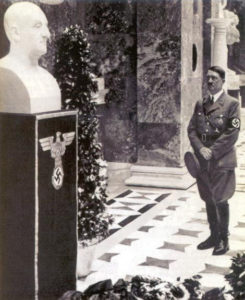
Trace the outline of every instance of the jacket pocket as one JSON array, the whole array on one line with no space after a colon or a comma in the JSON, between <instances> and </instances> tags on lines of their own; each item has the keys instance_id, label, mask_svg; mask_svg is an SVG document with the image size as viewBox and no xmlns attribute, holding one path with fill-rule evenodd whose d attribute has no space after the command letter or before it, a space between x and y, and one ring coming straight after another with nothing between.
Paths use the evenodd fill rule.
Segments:
<instances>
[{"instance_id":1,"label":"jacket pocket","mask_svg":"<svg viewBox=\"0 0 245 300\"><path fill-rule=\"evenodd\" d=\"M220 159L215 161L215 168L225 168L233 169L238 166L237 165L236 151L234 147L233 149L229 151L230 152L224 154Z\"/></svg>"}]
</instances>

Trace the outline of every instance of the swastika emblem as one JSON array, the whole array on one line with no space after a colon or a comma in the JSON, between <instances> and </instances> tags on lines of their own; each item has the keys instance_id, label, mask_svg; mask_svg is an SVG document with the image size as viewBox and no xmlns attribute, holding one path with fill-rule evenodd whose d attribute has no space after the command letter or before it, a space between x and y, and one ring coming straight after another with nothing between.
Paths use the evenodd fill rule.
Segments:
<instances>
[{"instance_id":1,"label":"swastika emblem","mask_svg":"<svg viewBox=\"0 0 245 300\"><path fill-rule=\"evenodd\" d=\"M52 182L53 186L57 189L60 189L63 183L64 177L64 172L62 167L60 166L55 168L54 169L52 177Z\"/></svg>"},{"instance_id":2,"label":"swastika emblem","mask_svg":"<svg viewBox=\"0 0 245 300\"><path fill-rule=\"evenodd\" d=\"M57 190L58 190L62 187L64 179L64 171L62 163L62 157L65 153L66 149L66 146L69 146L73 141L75 134L75 132L71 132L60 134L62 133L60 132L56 132L56 140L54 143L54 136L47 137L39 140L40 143L43 151L45 151L50 150L51 154L51 156L55 161L55 165L53 171L52 177L51 179L53 187ZM61 134L63 138L61 141Z\"/></svg>"},{"instance_id":3,"label":"swastika emblem","mask_svg":"<svg viewBox=\"0 0 245 300\"><path fill-rule=\"evenodd\" d=\"M233 118L232 121L231 125L232 123L232 127L237 128L241 127L240 126L240 120L237 118Z\"/></svg>"}]
</instances>

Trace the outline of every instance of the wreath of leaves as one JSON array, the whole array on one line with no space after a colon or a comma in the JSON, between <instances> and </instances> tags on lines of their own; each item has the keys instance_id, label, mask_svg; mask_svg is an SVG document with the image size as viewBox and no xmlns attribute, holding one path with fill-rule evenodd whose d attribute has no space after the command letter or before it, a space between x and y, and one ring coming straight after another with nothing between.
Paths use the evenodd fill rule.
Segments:
<instances>
[{"instance_id":1,"label":"wreath of leaves","mask_svg":"<svg viewBox=\"0 0 245 300\"><path fill-rule=\"evenodd\" d=\"M94 81L94 76L91 72L91 55L90 46L87 39L87 34L85 34L79 25L73 25L66 28L63 33L59 36L55 42L56 50L54 72L60 87L62 96L62 105L64 109L74 109L78 110L78 237L85 245L87 241L95 238L102 239L108 235L108 228L112 220L111 216L105 214L106 192L106 176L105 172L106 164L102 158L101 144L98 141L98 119L96 115L96 106L91 100L91 94L97 91L97 85Z\"/></svg>"}]
</instances>

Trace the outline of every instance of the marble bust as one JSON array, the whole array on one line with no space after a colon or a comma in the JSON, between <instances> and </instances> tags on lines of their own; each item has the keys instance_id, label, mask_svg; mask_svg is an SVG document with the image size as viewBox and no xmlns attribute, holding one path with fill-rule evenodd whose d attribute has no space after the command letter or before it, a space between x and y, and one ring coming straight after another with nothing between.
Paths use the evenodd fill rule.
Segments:
<instances>
[{"instance_id":1,"label":"marble bust","mask_svg":"<svg viewBox=\"0 0 245 300\"><path fill-rule=\"evenodd\" d=\"M10 42L10 46L9 53L4 57L0 59L0 112L21 113L36 113L61 110L61 96L59 87L54 77L46 70L38 64L39 58L47 52L47 42L50 36L47 19L42 10L35 4L28 2L18 2L11 5L7 10L4 16L4 28L7 36Z\"/></svg>"}]
</instances>

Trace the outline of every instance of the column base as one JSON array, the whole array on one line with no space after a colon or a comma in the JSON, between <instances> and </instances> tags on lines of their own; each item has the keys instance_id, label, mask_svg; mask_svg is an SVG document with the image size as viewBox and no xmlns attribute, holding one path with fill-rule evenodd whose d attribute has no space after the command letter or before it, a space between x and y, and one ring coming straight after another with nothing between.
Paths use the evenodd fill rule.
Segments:
<instances>
[{"instance_id":1,"label":"column base","mask_svg":"<svg viewBox=\"0 0 245 300\"><path fill-rule=\"evenodd\" d=\"M185 190L192 186L196 182L194 178L190 175L185 167L175 168L162 167L158 167L144 166L136 165L131 167L131 177L125 180L125 184L130 186L134 186L153 187L159 188L178 189Z\"/></svg>"}]
</instances>

